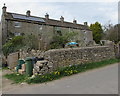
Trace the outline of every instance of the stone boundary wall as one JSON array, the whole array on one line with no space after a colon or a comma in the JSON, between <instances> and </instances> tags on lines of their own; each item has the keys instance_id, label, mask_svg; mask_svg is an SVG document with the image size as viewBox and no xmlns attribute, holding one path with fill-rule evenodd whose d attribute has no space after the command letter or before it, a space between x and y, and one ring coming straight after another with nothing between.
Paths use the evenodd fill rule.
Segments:
<instances>
[{"instance_id":1,"label":"stone boundary wall","mask_svg":"<svg viewBox=\"0 0 120 96\"><path fill-rule=\"evenodd\" d=\"M79 64L84 63L82 64L90 62L96 62L108 59L115 58L115 55L113 47L107 46L96 46L92 47L87 47L73 48L57 49L50 50L45 52L44 57L47 61L48 59L49 65L50 67L51 65L53 70L59 67L68 66L75 64Z\"/></svg>"}]
</instances>

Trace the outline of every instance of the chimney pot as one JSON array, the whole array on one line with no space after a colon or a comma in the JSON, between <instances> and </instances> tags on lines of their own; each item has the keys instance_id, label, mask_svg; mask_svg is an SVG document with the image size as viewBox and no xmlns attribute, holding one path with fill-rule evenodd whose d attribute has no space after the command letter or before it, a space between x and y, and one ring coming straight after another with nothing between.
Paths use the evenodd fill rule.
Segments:
<instances>
[{"instance_id":1,"label":"chimney pot","mask_svg":"<svg viewBox=\"0 0 120 96\"><path fill-rule=\"evenodd\" d=\"M62 15L60 18L61 23L62 22L64 22L64 17Z\"/></svg>"},{"instance_id":2,"label":"chimney pot","mask_svg":"<svg viewBox=\"0 0 120 96\"><path fill-rule=\"evenodd\" d=\"M77 24L77 20L74 19L73 22L75 24Z\"/></svg>"},{"instance_id":3,"label":"chimney pot","mask_svg":"<svg viewBox=\"0 0 120 96\"><path fill-rule=\"evenodd\" d=\"M87 26L88 25L87 22L83 22L85 23L83 24Z\"/></svg>"},{"instance_id":4,"label":"chimney pot","mask_svg":"<svg viewBox=\"0 0 120 96\"><path fill-rule=\"evenodd\" d=\"M29 9L26 13L27 16L30 16L31 11Z\"/></svg>"},{"instance_id":5,"label":"chimney pot","mask_svg":"<svg viewBox=\"0 0 120 96\"><path fill-rule=\"evenodd\" d=\"M2 12L5 13L6 13L7 6L6 8L5 4L4 2L4 6L2 8Z\"/></svg>"},{"instance_id":6,"label":"chimney pot","mask_svg":"<svg viewBox=\"0 0 120 96\"><path fill-rule=\"evenodd\" d=\"M47 12L45 16L46 20L50 19L49 18L49 14Z\"/></svg>"}]
</instances>

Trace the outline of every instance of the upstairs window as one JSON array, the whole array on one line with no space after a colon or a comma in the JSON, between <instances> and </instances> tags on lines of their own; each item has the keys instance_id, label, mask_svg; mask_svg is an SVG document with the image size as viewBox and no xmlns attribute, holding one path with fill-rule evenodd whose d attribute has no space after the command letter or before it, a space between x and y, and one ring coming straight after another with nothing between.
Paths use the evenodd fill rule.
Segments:
<instances>
[{"instance_id":1,"label":"upstairs window","mask_svg":"<svg viewBox=\"0 0 120 96\"><path fill-rule=\"evenodd\" d=\"M15 32L14 35L16 36L20 36L22 34L18 32Z\"/></svg>"},{"instance_id":2,"label":"upstairs window","mask_svg":"<svg viewBox=\"0 0 120 96\"><path fill-rule=\"evenodd\" d=\"M19 22L14 22L14 26L17 28L20 28L21 27L21 23Z\"/></svg>"},{"instance_id":3,"label":"upstairs window","mask_svg":"<svg viewBox=\"0 0 120 96\"><path fill-rule=\"evenodd\" d=\"M55 27L56 32L57 31L61 31L61 27Z\"/></svg>"}]
</instances>

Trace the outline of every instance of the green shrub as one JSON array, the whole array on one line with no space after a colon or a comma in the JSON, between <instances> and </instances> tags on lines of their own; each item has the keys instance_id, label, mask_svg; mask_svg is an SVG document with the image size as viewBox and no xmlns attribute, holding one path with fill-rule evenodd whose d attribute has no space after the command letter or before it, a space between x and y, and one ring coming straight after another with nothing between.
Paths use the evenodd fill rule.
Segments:
<instances>
[{"instance_id":1,"label":"green shrub","mask_svg":"<svg viewBox=\"0 0 120 96\"><path fill-rule=\"evenodd\" d=\"M13 52L13 47L14 47L13 43L9 42L5 44L5 46L4 44L2 49L4 54L6 57L9 53Z\"/></svg>"},{"instance_id":2,"label":"green shrub","mask_svg":"<svg viewBox=\"0 0 120 96\"><path fill-rule=\"evenodd\" d=\"M64 34L60 33L62 34L57 34L53 36L53 40L50 45L50 49L56 49L64 47L63 46L63 44L67 44L65 43L70 42L70 40L74 38L75 35L76 37L77 33L73 32L65 32Z\"/></svg>"},{"instance_id":3,"label":"green shrub","mask_svg":"<svg viewBox=\"0 0 120 96\"><path fill-rule=\"evenodd\" d=\"M25 35L24 38L24 45L25 45L27 49L38 49L39 45L38 47L39 43L37 42L39 42L37 37L34 35Z\"/></svg>"},{"instance_id":4,"label":"green shrub","mask_svg":"<svg viewBox=\"0 0 120 96\"><path fill-rule=\"evenodd\" d=\"M21 45L23 42L24 37L22 36L14 36L16 37L12 38L10 42L14 44L15 45Z\"/></svg>"},{"instance_id":5,"label":"green shrub","mask_svg":"<svg viewBox=\"0 0 120 96\"><path fill-rule=\"evenodd\" d=\"M23 41L24 37L22 36L16 36L14 37L6 43L4 44L2 49L5 56L6 56L10 53L18 51L20 48L24 46Z\"/></svg>"}]
</instances>

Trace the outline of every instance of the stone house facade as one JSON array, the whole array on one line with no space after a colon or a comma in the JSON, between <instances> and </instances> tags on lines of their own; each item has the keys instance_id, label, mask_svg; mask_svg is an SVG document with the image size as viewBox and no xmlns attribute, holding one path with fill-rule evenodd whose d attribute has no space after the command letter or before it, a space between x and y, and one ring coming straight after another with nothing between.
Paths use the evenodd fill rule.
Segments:
<instances>
[{"instance_id":1,"label":"stone house facade","mask_svg":"<svg viewBox=\"0 0 120 96\"><path fill-rule=\"evenodd\" d=\"M1 26L0 27L0 53L2 49L2 26ZM1 24L1 23L0 21L0 26Z\"/></svg>"},{"instance_id":2,"label":"stone house facade","mask_svg":"<svg viewBox=\"0 0 120 96\"><path fill-rule=\"evenodd\" d=\"M7 12L7 7L4 5L2 9L2 13L1 24L0 23L1 28L2 40L2 44L5 44L10 37L11 34L14 34L15 36L23 34L26 35L35 35L38 40L36 43L38 43L39 47L41 50L45 48L49 47L51 41L52 41L54 34L55 34L60 30L62 33L63 34L66 32L75 32L79 34L77 35L76 35L73 41L78 41L80 44L80 46L85 46L91 42L93 42L93 39L92 32L87 25L87 22L84 23L84 25L80 24L77 24L77 20L73 20L73 22L68 22L64 21L64 17L61 16L59 20L50 19L48 14L46 14L44 18L42 17L40 17L32 16L30 11L29 9L26 13L26 15L20 14L15 13Z\"/></svg>"}]
</instances>

